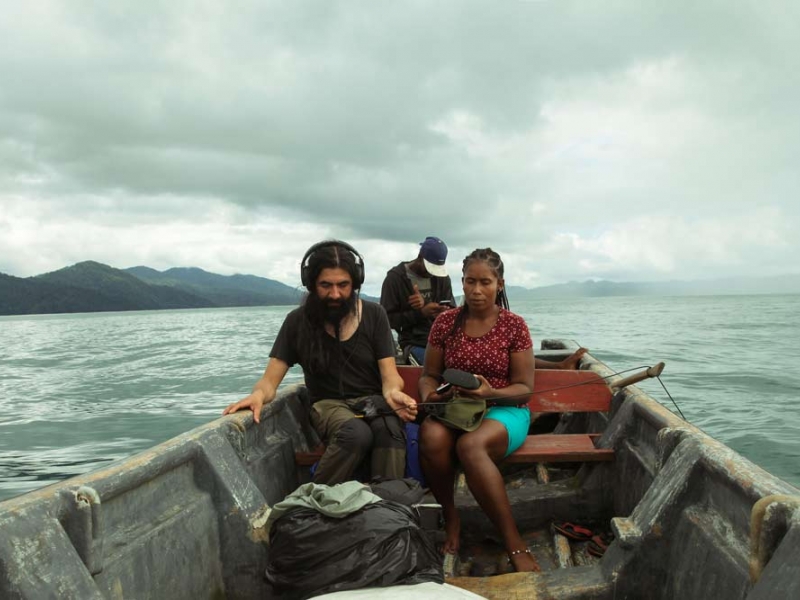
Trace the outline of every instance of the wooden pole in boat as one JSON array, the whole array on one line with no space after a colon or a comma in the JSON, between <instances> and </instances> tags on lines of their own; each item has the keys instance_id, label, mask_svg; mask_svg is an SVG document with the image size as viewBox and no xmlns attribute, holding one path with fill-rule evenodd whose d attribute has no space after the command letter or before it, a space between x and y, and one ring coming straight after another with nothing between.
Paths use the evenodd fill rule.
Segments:
<instances>
[{"instance_id":1,"label":"wooden pole in boat","mask_svg":"<svg viewBox=\"0 0 800 600\"><path fill-rule=\"evenodd\" d=\"M618 390L646 379L660 376L665 366L665 362L660 362L655 365L610 384L610 388L613 390Z\"/></svg>"}]
</instances>

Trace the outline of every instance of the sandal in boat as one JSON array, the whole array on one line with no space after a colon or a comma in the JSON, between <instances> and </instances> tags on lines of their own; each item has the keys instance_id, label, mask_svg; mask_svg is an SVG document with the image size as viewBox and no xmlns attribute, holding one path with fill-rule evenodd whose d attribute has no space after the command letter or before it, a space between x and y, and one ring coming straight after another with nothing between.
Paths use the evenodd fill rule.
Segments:
<instances>
[{"instance_id":1,"label":"sandal in boat","mask_svg":"<svg viewBox=\"0 0 800 600\"><path fill-rule=\"evenodd\" d=\"M568 522L562 522L558 523L553 523L553 528L555 531L568 538L579 541L587 541L592 539L594 535L592 531L584 527Z\"/></svg>"},{"instance_id":2,"label":"sandal in boat","mask_svg":"<svg viewBox=\"0 0 800 600\"><path fill-rule=\"evenodd\" d=\"M597 557L602 557L608 548L611 540L600 535L593 535L588 545L587 549L590 554Z\"/></svg>"}]
</instances>

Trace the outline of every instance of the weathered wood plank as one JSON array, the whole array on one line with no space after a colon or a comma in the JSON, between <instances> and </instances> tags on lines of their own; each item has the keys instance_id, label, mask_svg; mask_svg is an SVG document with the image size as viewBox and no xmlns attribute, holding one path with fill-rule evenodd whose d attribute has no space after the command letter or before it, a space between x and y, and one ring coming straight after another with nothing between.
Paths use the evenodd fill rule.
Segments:
<instances>
[{"instance_id":1,"label":"weathered wood plank","mask_svg":"<svg viewBox=\"0 0 800 600\"><path fill-rule=\"evenodd\" d=\"M614 453L613 449L600 449L595 447L594 442L595 434L544 434L528 436L521 447L504 460L510 463L557 462L608 461L613 460Z\"/></svg>"},{"instance_id":2,"label":"weathered wood plank","mask_svg":"<svg viewBox=\"0 0 800 600\"><path fill-rule=\"evenodd\" d=\"M552 370L536 369L533 395L528 403L529 409L533 412L545 413L578 412L605 412L609 411L612 394L605 381L596 374L590 371Z\"/></svg>"}]
</instances>

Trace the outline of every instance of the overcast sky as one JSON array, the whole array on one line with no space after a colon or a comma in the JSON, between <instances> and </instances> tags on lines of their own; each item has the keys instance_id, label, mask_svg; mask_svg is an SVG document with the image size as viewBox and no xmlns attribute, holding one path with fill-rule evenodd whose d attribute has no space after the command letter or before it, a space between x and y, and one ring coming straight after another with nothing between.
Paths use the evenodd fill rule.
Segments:
<instances>
[{"instance_id":1,"label":"overcast sky","mask_svg":"<svg viewBox=\"0 0 800 600\"><path fill-rule=\"evenodd\" d=\"M367 291L376 292L388 267L414 257L425 235L438 235L450 245L450 272L458 275L462 257L476 247L492 246L506 261L508 284L532 287L574 280L650 281L796 273L800 244L800 118L800 4L795 0L658 2L478 1L394 2L202 1L93 2L28 0L4 5L0 35L0 272L27 277L91 259L119 268L193 266L222 274L249 273L298 285L300 257L311 243L334 236L354 244L366 259Z\"/></svg>"}]
</instances>

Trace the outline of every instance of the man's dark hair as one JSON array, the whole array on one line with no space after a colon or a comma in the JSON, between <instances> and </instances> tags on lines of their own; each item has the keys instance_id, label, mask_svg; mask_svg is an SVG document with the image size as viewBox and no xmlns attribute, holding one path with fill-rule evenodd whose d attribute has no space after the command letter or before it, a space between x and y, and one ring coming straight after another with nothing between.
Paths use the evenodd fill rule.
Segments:
<instances>
[{"instance_id":1,"label":"man's dark hair","mask_svg":"<svg viewBox=\"0 0 800 600\"><path fill-rule=\"evenodd\" d=\"M307 254L301 267L307 280L305 284L308 292L316 292L316 281L323 269L330 268L343 268L351 277L354 289L360 289L360 276L363 266L356 257L355 250L350 246L338 241L329 241L315 245Z\"/></svg>"},{"instance_id":2,"label":"man's dark hair","mask_svg":"<svg viewBox=\"0 0 800 600\"><path fill-rule=\"evenodd\" d=\"M309 372L325 372L332 366L332 349L330 336L325 331L326 322L332 324L338 341L341 320L349 314L355 314L357 309L359 266L356 256L350 249L332 242L331 244L318 247L308 256L304 266L306 270L306 285L308 292L303 301L303 325L298 342L304 354L307 352ZM326 302L318 297L316 287L317 278L325 268L341 268L349 274L353 285L353 292L347 300L341 300L341 305L333 310ZM336 360L340 358L337 353Z\"/></svg>"}]
</instances>

